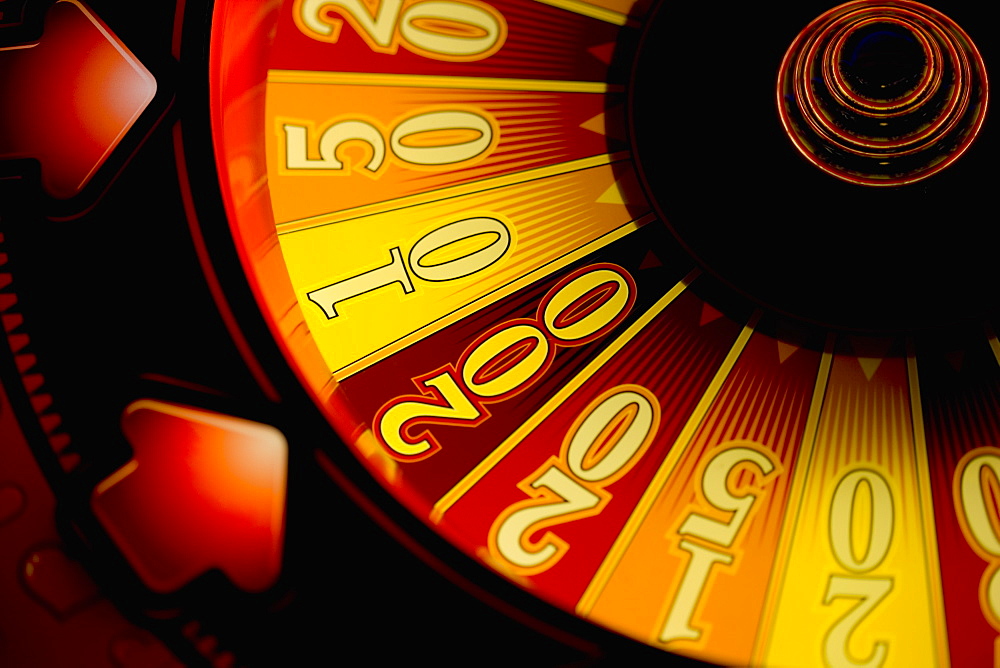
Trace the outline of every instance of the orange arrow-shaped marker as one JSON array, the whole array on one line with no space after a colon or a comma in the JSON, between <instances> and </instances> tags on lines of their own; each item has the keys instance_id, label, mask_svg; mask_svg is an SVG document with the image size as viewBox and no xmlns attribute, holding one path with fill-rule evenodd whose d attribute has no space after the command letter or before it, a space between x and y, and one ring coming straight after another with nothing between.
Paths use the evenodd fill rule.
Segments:
<instances>
[{"instance_id":1,"label":"orange arrow-shaped marker","mask_svg":"<svg viewBox=\"0 0 1000 668\"><path fill-rule=\"evenodd\" d=\"M133 459L97 486L90 501L96 516L145 584L158 593L175 591L206 571L219 568L236 586L248 591L260 591L274 584L281 566L287 469L287 442L281 433L273 427L208 411L151 400L140 400L127 407L122 419L122 431L134 450Z\"/></svg>"},{"instance_id":2,"label":"orange arrow-shaped marker","mask_svg":"<svg viewBox=\"0 0 1000 668\"><path fill-rule=\"evenodd\" d=\"M42 184L47 192L57 198L73 197L84 188L151 101L156 91L156 82L150 73L108 29L80 3L73 0L62 0L51 7L46 17L43 35L38 44L0 49L0 159L33 158L41 162Z\"/></svg>"}]
</instances>

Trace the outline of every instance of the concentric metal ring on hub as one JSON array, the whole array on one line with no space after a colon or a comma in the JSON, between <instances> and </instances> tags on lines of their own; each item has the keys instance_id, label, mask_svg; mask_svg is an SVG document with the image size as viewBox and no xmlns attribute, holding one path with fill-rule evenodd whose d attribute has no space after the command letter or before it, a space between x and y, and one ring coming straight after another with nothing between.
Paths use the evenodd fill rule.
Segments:
<instances>
[{"instance_id":1,"label":"concentric metal ring on hub","mask_svg":"<svg viewBox=\"0 0 1000 668\"><path fill-rule=\"evenodd\" d=\"M935 174L957 160L976 137L986 114L988 87L984 61L969 37L959 26L938 11L916 2L857 0L828 11L809 24L792 43L783 60L778 80L778 107L785 130L800 152L817 167L840 179L861 185L890 186L915 182Z\"/></svg>"}]
</instances>

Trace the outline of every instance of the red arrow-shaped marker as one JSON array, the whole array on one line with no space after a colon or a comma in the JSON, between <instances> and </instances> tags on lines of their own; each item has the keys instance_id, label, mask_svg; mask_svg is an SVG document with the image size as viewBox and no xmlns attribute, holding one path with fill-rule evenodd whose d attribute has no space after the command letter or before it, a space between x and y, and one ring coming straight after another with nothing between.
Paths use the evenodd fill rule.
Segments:
<instances>
[{"instance_id":1,"label":"red arrow-shaped marker","mask_svg":"<svg viewBox=\"0 0 1000 668\"><path fill-rule=\"evenodd\" d=\"M135 452L132 460L104 481L93 492L91 503L97 517L140 577L154 591L171 593L211 568L218 568L237 586L248 591L260 591L274 584L281 566L288 446L282 434L273 427L203 410L150 400L140 400L127 407L122 419L122 430Z\"/></svg>"},{"instance_id":2,"label":"red arrow-shaped marker","mask_svg":"<svg viewBox=\"0 0 1000 668\"><path fill-rule=\"evenodd\" d=\"M53 197L66 198L79 194L153 98L157 84L150 73L108 29L80 3L73 0L60 0L47 13L42 39L37 44L0 50L0 160L12 158L35 158L42 164L42 185Z\"/></svg>"}]
</instances>

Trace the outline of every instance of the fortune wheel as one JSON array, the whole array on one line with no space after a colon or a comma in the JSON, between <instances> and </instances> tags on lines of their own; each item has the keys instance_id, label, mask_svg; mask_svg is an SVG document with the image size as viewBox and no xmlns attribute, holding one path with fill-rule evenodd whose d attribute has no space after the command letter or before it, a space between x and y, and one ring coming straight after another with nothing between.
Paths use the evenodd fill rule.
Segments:
<instances>
[{"instance_id":1,"label":"fortune wheel","mask_svg":"<svg viewBox=\"0 0 1000 668\"><path fill-rule=\"evenodd\" d=\"M7 0L0 3L0 352L0 661L3 665L262 666L434 658L445 665L642 665L655 662L827 666L995 665L1000 624L1000 353L994 292L996 132L988 114L988 78L997 57L986 6L970 2L806 2L789 9L633 0L324 0L149 3Z\"/></svg>"}]
</instances>

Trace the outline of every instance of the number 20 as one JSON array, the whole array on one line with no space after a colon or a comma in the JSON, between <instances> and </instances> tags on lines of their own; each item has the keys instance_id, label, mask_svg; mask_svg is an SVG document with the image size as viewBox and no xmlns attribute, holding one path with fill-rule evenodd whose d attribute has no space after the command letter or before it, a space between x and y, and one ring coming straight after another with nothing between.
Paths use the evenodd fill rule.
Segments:
<instances>
[{"instance_id":1,"label":"number 20","mask_svg":"<svg viewBox=\"0 0 1000 668\"><path fill-rule=\"evenodd\" d=\"M981 608L994 628L1000 628L1000 556L1000 540L993 508L991 486L984 477L984 472L995 481L1000 479L1000 449L993 447L980 447L966 454L956 468L954 484L954 499L960 525L968 543L979 556L990 564L982 576L979 595Z\"/></svg>"},{"instance_id":2,"label":"number 20","mask_svg":"<svg viewBox=\"0 0 1000 668\"><path fill-rule=\"evenodd\" d=\"M599 514L613 497L605 488L626 474L641 458L650 445L659 425L659 407L656 397L648 389L634 385L622 385L605 392L584 410L564 440L559 455L518 485L532 497L508 507L495 521L490 531L489 551L498 561L507 563L522 575L533 575L551 568L570 548L569 543L548 529L555 526ZM531 534L544 532L536 541L531 541Z\"/></svg>"},{"instance_id":3,"label":"number 20","mask_svg":"<svg viewBox=\"0 0 1000 668\"><path fill-rule=\"evenodd\" d=\"M889 483L879 472L860 468L848 473L839 482L832 497L829 521L830 543L836 562L852 575L831 574L823 602L830 606L836 598L857 599L856 603L830 629L824 641L823 656L826 664L835 668L875 668L886 663L889 647L887 641L876 641L867 656L859 660L851 656L849 649L851 635L864 620L892 591L894 580L891 576L875 577L870 573L884 562L891 548L895 522L894 502ZM854 534L855 507L859 494L867 495L869 507L867 537L862 555L855 551Z\"/></svg>"},{"instance_id":4,"label":"number 20","mask_svg":"<svg viewBox=\"0 0 1000 668\"><path fill-rule=\"evenodd\" d=\"M489 5L471 0L423 0L407 3L402 0L380 0L374 13L363 0L297 0L293 10L294 21L304 34L316 40L334 43L339 39L344 20L334 17L333 12L345 18L374 52L394 54L400 46L425 57L449 61L472 61L487 58L498 50L506 40L507 26L503 16Z\"/></svg>"}]
</instances>

